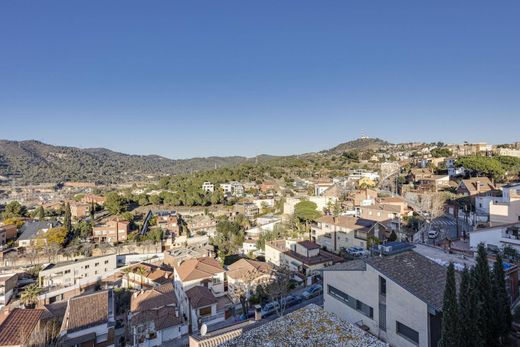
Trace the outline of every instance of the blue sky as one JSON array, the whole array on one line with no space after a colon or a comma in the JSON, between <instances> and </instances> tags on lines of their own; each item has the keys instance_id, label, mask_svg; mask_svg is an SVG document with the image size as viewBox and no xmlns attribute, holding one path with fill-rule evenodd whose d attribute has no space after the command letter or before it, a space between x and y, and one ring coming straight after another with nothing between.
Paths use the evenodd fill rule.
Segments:
<instances>
[{"instance_id":1,"label":"blue sky","mask_svg":"<svg viewBox=\"0 0 520 347\"><path fill-rule=\"evenodd\" d=\"M87 147L104 147L128 153L146 154L154 153L173 158L216 155L294 154L324 149L365 134L395 142L420 140L453 142L482 141L500 143L520 141L520 2L516 1L336 1L95 1L40 1L6 0L0 2L0 139L36 139L53 144Z\"/></svg>"}]
</instances>

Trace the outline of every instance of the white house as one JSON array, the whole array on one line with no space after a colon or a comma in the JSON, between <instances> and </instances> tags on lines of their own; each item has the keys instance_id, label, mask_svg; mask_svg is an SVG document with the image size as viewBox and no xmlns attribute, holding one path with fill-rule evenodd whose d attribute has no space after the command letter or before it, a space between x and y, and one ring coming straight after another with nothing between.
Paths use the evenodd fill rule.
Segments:
<instances>
[{"instance_id":1,"label":"white house","mask_svg":"<svg viewBox=\"0 0 520 347\"><path fill-rule=\"evenodd\" d=\"M202 190L205 192L214 192L214 184L213 184L210 182L204 182L202 186Z\"/></svg>"},{"instance_id":2,"label":"white house","mask_svg":"<svg viewBox=\"0 0 520 347\"><path fill-rule=\"evenodd\" d=\"M514 223L510 224L506 224L488 228L475 230L469 234L470 240L470 247L472 250L476 250L479 244L483 243L488 246L501 248L508 246L515 248L518 251L520 251L520 223Z\"/></svg>"},{"instance_id":3,"label":"white house","mask_svg":"<svg viewBox=\"0 0 520 347\"><path fill-rule=\"evenodd\" d=\"M323 269L324 301L325 310L334 313L344 320L361 326L372 334L394 346L410 347L415 346L437 346L441 330L441 314L446 275L446 268L411 250L407 250L396 254L342 263Z\"/></svg>"}]
</instances>

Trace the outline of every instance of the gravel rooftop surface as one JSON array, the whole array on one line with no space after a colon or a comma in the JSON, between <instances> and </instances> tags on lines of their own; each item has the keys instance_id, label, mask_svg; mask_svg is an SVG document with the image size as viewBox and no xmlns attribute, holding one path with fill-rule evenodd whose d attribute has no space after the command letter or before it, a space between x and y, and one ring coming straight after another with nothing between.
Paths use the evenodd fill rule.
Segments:
<instances>
[{"instance_id":1,"label":"gravel rooftop surface","mask_svg":"<svg viewBox=\"0 0 520 347\"><path fill-rule=\"evenodd\" d=\"M302 308L251 330L245 332L239 337L221 344L220 347L248 347L259 346L270 347L293 346L317 346L382 347L388 345L354 325L338 318L335 314L324 311L320 306L310 304Z\"/></svg>"}]
</instances>

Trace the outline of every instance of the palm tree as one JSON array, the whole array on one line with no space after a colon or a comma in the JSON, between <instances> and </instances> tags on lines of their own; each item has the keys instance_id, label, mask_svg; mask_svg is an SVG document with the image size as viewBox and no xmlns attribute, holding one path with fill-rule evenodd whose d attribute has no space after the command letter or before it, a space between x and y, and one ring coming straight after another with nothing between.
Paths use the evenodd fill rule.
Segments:
<instances>
[{"instance_id":1,"label":"palm tree","mask_svg":"<svg viewBox=\"0 0 520 347\"><path fill-rule=\"evenodd\" d=\"M38 302L38 297L42 291L35 282L32 284L28 285L22 293L20 297L20 300L23 305L27 308L34 308Z\"/></svg>"}]
</instances>

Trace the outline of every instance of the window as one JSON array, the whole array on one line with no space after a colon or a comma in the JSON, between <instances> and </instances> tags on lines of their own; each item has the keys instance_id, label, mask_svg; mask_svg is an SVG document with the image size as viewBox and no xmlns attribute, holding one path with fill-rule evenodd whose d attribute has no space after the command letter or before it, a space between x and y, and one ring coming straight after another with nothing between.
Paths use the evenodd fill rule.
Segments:
<instances>
[{"instance_id":1,"label":"window","mask_svg":"<svg viewBox=\"0 0 520 347\"><path fill-rule=\"evenodd\" d=\"M380 295L385 296L386 296L386 279L380 276L379 277L380 291Z\"/></svg>"},{"instance_id":2,"label":"window","mask_svg":"<svg viewBox=\"0 0 520 347\"><path fill-rule=\"evenodd\" d=\"M65 270L64 273L67 274L71 272L70 268L69 270Z\"/></svg>"},{"instance_id":3,"label":"window","mask_svg":"<svg viewBox=\"0 0 520 347\"><path fill-rule=\"evenodd\" d=\"M328 294L333 297L352 308L362 313L366 316L372 319L373 317L373 309L371 306L367 305L361 301L356 299L352 297L346 293L332 286L328 285Z\"/></svg>"},{"instance_id":4,"label":"window","mask_svg":"<svg viewBox=\"0 0 520 347\"><path fill-rule=\"evenodd\" d=\"M109 261L107 260L106 259L104 263L107 264L108 264Z\"/></svg>"},{"instance_id":5,"label":"window","mask_svg":"<svg viewBox=\"0 0 520 347\"><path fill-rule=\"evenodd\" d=\"M89 269L90 266L89 265L85 265L84 269L85 267L85 269Z\"/></svg>"},{"instance_id":6,"label":"window","mask_svg":"<svg viewBox=\"0 0 520 347\"><path fill-rule=\"evenodd\" d=\"M341 301L345 302L343 303L348 303L349 301L349 296L345 293L338 289L332 286L328 285L328 291L329 295L330 295Z\"/></svg>"},{"instance_id":7,"label":"window","mask_svg":"<svg viewBox=\"0 0 520 347\"><path fill-rule=\"evenodd\" d=\"M396 330L397 334L414 343L419 346L419 333L413 329L397 321L396 322Z\"/></svg>"},{"instance_id":8,"label":"window","mask_svg":"<svg viewBox=\"0 0 520 347\"><path fill-rule=\"evenodd\" d=\"M211 306L207 307L204 307L199 309L199 316L202 317L211 316Z\"/></svg>"},{"instance_id":9,"label":"window","mask_svg":"<svg viewBox=\"0 0 520 347\"><path fill-rule=\"evenodd\" d=\"M94 267L95 266L96 268L99 264L100 263L95 263Z\"/></svg>"}]
</instances>

